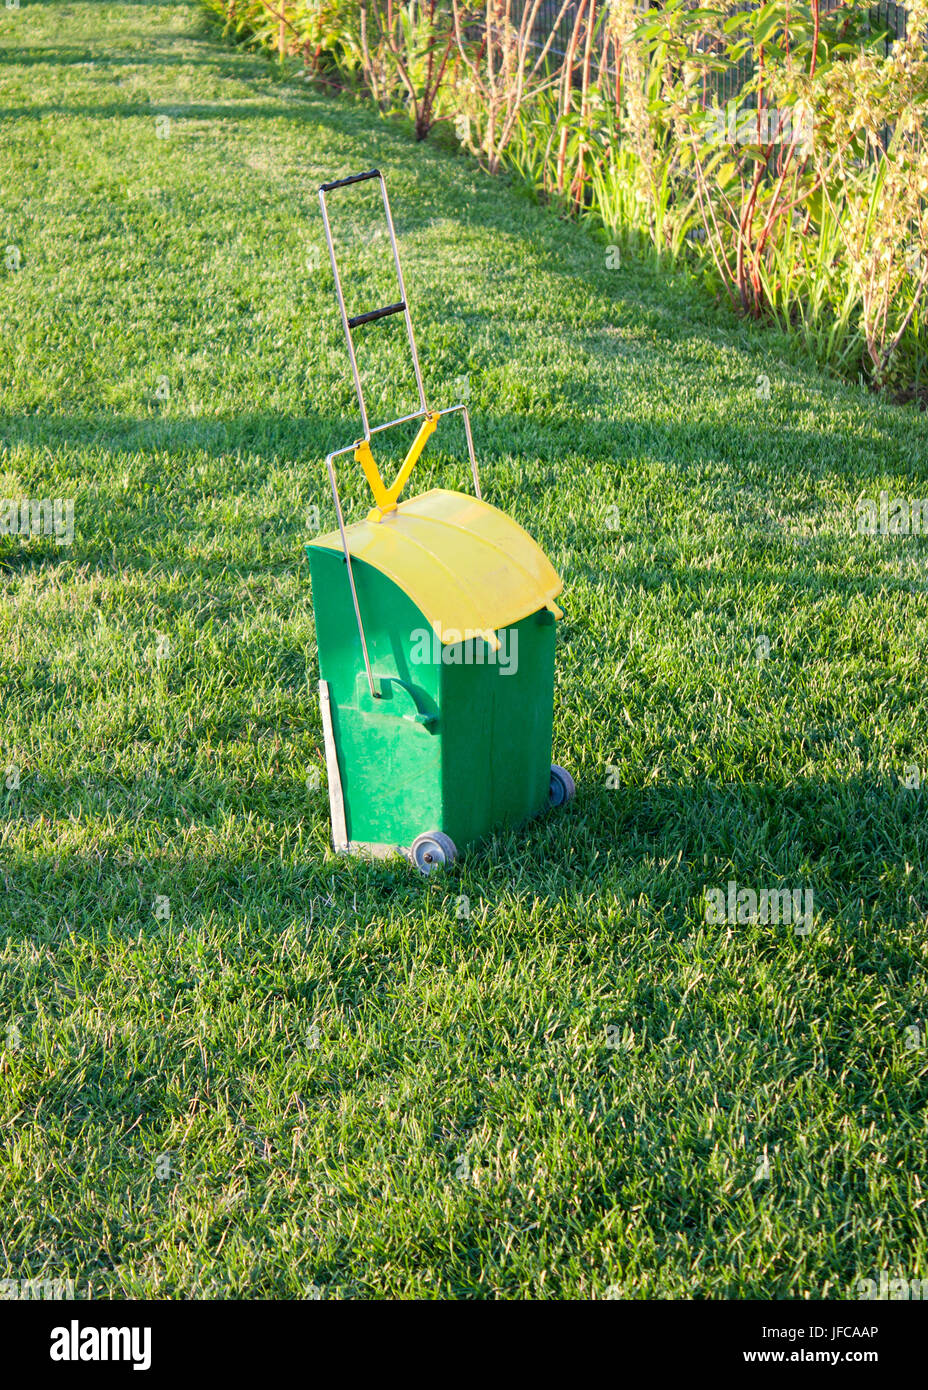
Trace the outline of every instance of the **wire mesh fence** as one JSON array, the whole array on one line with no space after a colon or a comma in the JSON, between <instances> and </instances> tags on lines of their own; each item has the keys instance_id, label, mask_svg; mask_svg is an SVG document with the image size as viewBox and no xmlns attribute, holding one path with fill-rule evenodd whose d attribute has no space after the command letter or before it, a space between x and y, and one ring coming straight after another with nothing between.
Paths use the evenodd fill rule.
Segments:
<instances>
[{"instance_id":1,"label":"wire mesh fence","mask_svg":"<svg viewBox=\"0 0 928 1390\"><path fill-rule=\"evenodd\" d=\"M562 0L540 0L529 43L540 50L553 32L554 36L549 53L555 59L562 60L567 56L582 0L573 0L565 7ZM869 22L872 32L887 32L884 42L887 52L895 37L904 37L906 30L906 14L904 6L889 0L880 0L869 7ZM593 47L598 64L604 60L602 69L614 77L615 73L606 35L607 3L593 4L587 0L581 18L588 24L592 13ZM752 59L748 56L717 76L711 96L711 100L725 102L736 95L752 72ZM525 11L533 6L533 0L523 0L512 7L516 22L520 22ZM840 7L844 0L822 0L823 11L834 11ZM642 0L642 10L660 8L659 0ZM753 0L742 8L758 8Z\"/></svg>"},{"instance_id":2,"label":"wire mesh fence","mask_svg":"<svg viewBox=\"0 0 928 1390\"><path fill-rule=\"evenodd\" d=\"M904 37L906 33L906 13L903 6L886 0L881 0L881 2L870 7L870 17L871 27L884 28L888 30L890 37L886 39L887 48L891 43L893 37Z\"/></svg>"}]
</instances>

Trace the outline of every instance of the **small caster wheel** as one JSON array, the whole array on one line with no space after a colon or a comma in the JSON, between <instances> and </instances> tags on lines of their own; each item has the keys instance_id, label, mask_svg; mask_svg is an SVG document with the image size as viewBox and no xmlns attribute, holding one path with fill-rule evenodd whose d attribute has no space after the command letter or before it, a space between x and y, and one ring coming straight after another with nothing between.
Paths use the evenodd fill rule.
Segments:
<instances>
[{"instance_id":1,"label":"small caster wheel","mask_svg":"<svg viewBox=\"0 0 928 1390\"><path fill-rule=\"evenodd\" d=\"M559 807L572 800L576 792L576 785L570 773L558 765L552 763L550 776L549 807Z\"/></svg>"},{"instance_id":2,"label":"small caster wheel","mask_svg":"<svg viewBox=\"0 0 928 1390\"><path fill-rule=\"evenodd\" d=\"M423 875L429 875L439 868L450 866L457 858L457 850L449 836L440 831L433 831L419 835L414 841L410 849L410 859Z\"/></svg>"}]
</instances>

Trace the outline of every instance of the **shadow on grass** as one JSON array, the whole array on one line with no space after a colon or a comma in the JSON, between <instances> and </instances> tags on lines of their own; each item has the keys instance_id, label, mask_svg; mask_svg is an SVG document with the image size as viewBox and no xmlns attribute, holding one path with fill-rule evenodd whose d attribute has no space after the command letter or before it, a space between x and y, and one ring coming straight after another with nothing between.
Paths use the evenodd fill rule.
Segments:
<instances>
[{"instance_id":1,"label":"shadow on grass","mask_svg":"<svg viewBox=\"0 0 928 1390\"><path fill-rule=\"evenodd\" d=\"M923 481L918 462L900 447L899 458L874 457L874 446L894 443L893 431L877 427L864 439L854 425L824 433L777 421L738 418L710 423L649 422L623 413L621 405L583 399L546 414L529 406L523 411L488 411L472 402L470 412L479 461L491 466L508 456L536 462L547 483L556 481L559 456L566 451L594 467L606 460L626 465L632 455L645 455L679 475L681 482L707 464L733 469L732 485L760 479L809 483L826 476L862 482L889 463L915 483ZM0 442L10 447L102 447L115 456L133 452L199 454L214 458L259 453L263 464L317 459L321 465L328 450L341 448L361 436L360 422L354 400L344 413L290 415L271 411L253 411L224 416L137 415L122 416L103 413L60 413L0 414ZM443 408L458 400L437 390L432 401ZM379 442L383 450L394 436L384 434ZM580 404L587 408L582 415L570 407ZM456 421L449 421L444 430L454 430Z\"/></svg>"},{"instance_id":2,"label":"shadow on grass","mask_svg":"<svg viewBox=\"0 0 928 1390\"><path fill-rule=\"evenodd\" d=\"M744 484L767 484L763 495L776 497L778 488L810 487L823 477L847 479L851 495L865 486L867 477L887 466L887 454L874 456L871 441L833 431L829 438L787 424L769 423L760 441L754 422L655 426L636 420L585 419L579 452L577 425L569 416L539 417L532 413L488 413L472 405L472 422L485 496L532 527L531 505L542 503L559 481L557 456L570 450L575 482L589 478L590 510L556 525L549 516L534 525L537 540L569 553L571 576L637 585L683 584L697 596L718 584L719 567L681 566L678 556L664 573L659 555L613 563L594 495L635 458L660 462L673 482L675 497L705 512L705 469L717 473L711 506L749 551L752 579L759 584L787 582L846 594L874 591L887 583L886 574L846 574L846 548L857 540L849 502L847 536L792 537L788 524L744 497ZM309 534L301 508L279 508L265 485L270 469L301 470L303 506L319 505L323 530L335 527L324 463L325 454L361 435L356 418L324 414L285 415L264 411L217 418L43 414L0 416L0 442L12 450L58 451L105 450L111 459L89 493L76 488L76 540L71 548L0 538L0 571L62 562L156 568L161 558L172 568L207 577L232 558L219 552L211 562L186 561L178 539L203 540L225 532L234 540L245 526L254 532L254 552L243 568L251 574L279 567L283 557L272 553L274 540L292 545L295 560ZM435 485L470 491L463 441L448 431L440 457L425 455L407 495ZM614 531L615 550L627 541L675 545L674 515L648 503ZM348 520L355 520L368 501L366 484L348 458L339 463L339 483ZM206 515L223 497L248 502L236 527ZM21 494L43 496L62 488L25 474ZM916 463L900 456L891 463L896 472L918 483ZM132 458L132 489L128 494L119 479ZM810 553L815 555L816 573L808 572Z\"/></svg>"}]
</instances>

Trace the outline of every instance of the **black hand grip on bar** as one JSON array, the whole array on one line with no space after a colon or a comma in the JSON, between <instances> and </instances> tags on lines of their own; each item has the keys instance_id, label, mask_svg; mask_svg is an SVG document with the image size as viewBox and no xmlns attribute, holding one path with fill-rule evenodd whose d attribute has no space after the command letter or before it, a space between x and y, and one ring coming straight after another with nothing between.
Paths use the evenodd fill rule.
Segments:
<instances>
[{"instance_id":1,"label":"black hand grip on bar","mask_svg":"<svg viewBox=\"0 0 928 1390\"><path fill-rule=\"evenodd\" d=\"M406 302L402 301L389 306L359 314L348 319L348 326L350 330L362 324L374 321L399 312L404 312L406 308Z\"/></svg>"},{"instance_id":2,"label":"black hand grip on bar","mask_svg":"<svg viewBox=\"0 0 928 1390\"><path fill-rule=\"evenodd\" d=\"M322 184L319 191L327 193L335 189L371 179L381 177L379 169L374 169L367 172L350 176L337 180Z\"/></svg>"}]
</instances>

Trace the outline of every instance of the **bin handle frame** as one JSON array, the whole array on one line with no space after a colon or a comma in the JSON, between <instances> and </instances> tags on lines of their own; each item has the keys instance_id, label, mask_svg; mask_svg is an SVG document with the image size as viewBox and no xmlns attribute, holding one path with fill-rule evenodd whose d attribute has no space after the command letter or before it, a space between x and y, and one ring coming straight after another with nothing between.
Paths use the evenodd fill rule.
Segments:
<instances>
[{"instance_id":1,"label":"bin handle frame","mask_svg":"<svg viewBox=\"0 0 928 1390\"><path fill-rule=\"evenodd\" d=\"M318 192L328 250L345 338L348 350L361 417L365 440L369 442L372 432L369 422L352 336L353 328L397 312L403 313L416 382L421 414L427 414L427 406L419 360L384 176L377 168L366 173L320 185ZM346 310L326 203L326 194L337 188L366 181L375 178L379 185L401 299L395 304L349 318Z\"/></svg>"},{"instance_id":2,"label":"bin handle frame","mask_svg":"<svg viewBox=\"0 0 928 1390\"><path fill-rule=\"evenodd\" d=\"M325 183L319 187L318 194L338 303L363 426L363 439L327 455L326 462L367 676L372 698L380 698L375 686L359 603L333 460L351 452L361 464L378 505L375 515L379 521L385 510L394 510L397 498L409 476L428 435L441 416L462 412L475 495L482 499L468 410L464 402L439 410L428 410L419 360L385 181L382 172L376 169ZM336 189L376 179L379 184L400 294L400 302L349 318L346 309L326 202L326 195ZM421 409L378 426L370 427L352 336L352 329L398 312L403 312ZM418 419L424 422L393 484L388 489L384 485L370 450L372 435Z\"/></svg>"}]
</instances>

